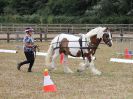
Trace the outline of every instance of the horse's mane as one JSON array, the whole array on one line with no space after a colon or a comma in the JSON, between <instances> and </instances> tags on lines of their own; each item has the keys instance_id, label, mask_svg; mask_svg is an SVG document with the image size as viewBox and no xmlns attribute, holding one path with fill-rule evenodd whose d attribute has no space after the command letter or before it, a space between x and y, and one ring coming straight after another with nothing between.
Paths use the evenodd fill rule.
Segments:
<instances>
[{"instance_id":1,"label":"horse's mane","mask_svg":"<svg viewBox=\"0 0 133 99\"><path fill-rule=\"evenodd\" d=\"M104 33L103 31L107 28L105 27L99 27L95 28L88 32L86 35L87 39L89 36L89 38L95 35L97 35L97 38L102 38L102 37Z\"/></svg>"}]
</instances>

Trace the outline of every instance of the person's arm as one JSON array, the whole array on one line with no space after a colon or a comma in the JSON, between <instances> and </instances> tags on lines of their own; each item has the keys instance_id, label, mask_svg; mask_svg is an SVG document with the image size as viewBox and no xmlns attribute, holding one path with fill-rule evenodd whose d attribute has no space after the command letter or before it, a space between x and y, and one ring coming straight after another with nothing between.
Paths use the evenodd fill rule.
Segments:
<instances>
[{"instance_id":1,"label":"person's arm","mask_svg":"<svg viewBox=\"0 0 133 99\"><path fill-rule=\"evenodd\" d=\"M34 45L30 43L25 43L27 42L24 43L26 47L33 47Z\"/></svg>"}]
</instances>

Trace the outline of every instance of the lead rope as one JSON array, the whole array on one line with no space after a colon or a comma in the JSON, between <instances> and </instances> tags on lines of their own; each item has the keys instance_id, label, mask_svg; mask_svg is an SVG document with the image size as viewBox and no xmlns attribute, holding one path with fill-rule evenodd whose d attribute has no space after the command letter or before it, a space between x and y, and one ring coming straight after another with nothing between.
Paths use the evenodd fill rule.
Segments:
<instances>
[{"instance_id":1,"label":"lead rope","mask_svg":"<svg viewBox=\"0 0 133 99\"><path fill-rule=\"evenodd\" d=\"M34 54L35 52L34 59L36 58L36 52L38 51L39 52L40 51L39 46L40 45L34 45L33 48Z\"/></svg>"}]
</instances>

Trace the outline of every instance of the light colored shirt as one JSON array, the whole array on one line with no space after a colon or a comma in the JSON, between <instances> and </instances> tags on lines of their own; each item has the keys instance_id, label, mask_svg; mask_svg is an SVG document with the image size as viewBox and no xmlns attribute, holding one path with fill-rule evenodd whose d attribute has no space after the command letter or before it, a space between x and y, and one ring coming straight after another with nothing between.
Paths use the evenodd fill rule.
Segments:
<instances>
[{"instance_id":1,"label":"light colored shirt","mask_svg":"<svg viewBox=\"0 0 133 99\"><path fill-rule=\"evenodd\" d=\"M33 51L33 47L29 47L25 45L27 44L29 44L33 45L34 44L34 40L31 36L27 36L27 34L23 39L24 46L24 50L25 52L29 51Z\"/></svg>"}]
</instances>

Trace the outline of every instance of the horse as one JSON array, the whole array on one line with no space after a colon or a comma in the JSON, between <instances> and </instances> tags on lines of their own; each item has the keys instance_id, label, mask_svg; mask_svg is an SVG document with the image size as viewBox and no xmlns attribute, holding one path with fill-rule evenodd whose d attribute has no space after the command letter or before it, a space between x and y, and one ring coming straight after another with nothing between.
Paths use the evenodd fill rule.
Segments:
<instances>
[{"instance_id":1,"label":"horse","mask_svg":"<svg viewBox=\"0 0 133 99\"><path fill-rule=\"evenodd\" d=\"M109 28L107 27L97 27L91 30L86 34L81 34L80 36L76 36L71 34L67 34L63 33L56 36L51 42L45 60L46 65L52 70L54 70L56 69L55 60L61 53L64 53L64 62L63 60L64 72L67 73L73 73L73 72L68 66L68 55L75 57L83 57L83 58L85 61L85 63L80 66L77 70L78 72L82 72L83 71L88 67L89 67L93 74L97 75L101 75L101 71L97 70L94 64L95 57L94 56L99 45L102 40L107 46L111 47L113 43L112 40L112 36Z\"/></svg>"}]
</instances>

